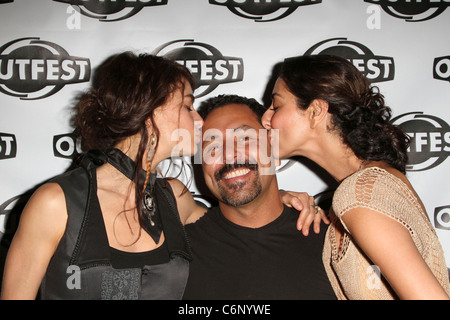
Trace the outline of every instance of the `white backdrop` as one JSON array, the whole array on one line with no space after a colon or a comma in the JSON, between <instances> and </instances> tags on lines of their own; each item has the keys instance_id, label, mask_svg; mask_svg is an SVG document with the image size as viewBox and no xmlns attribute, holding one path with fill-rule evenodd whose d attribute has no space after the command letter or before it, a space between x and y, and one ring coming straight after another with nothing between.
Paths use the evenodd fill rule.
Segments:
<instances>
[{"instance_id":1,"label":"white backdrop","mask_svg":"<svg viewBox=\"0 0 450 320\"><path fill-rule=\"evenodd\" d=\"M450 0L174 0L0 0L0 237L2 241L2 260L14 230L14 226L27 195L40 183L66 170L78 150L71 136L70 111L77 94L87 88L95 68L109 56L120 51L129 50L173 56L191 70L201 85L195 92L198 103L209 97L224 93L230 93L253 97L262 102L274 65L289 56L327 52L344 56L349 59L378 86L393 110L395 122L403 126L412 137L408 176L424 203L446 253L447 264L450 268L450 159L450 83L450 7ZM317 194L334 187L332 180L319 169L307 161L285 161L278 174L281 188ZM193 183L190 190L201 199L199 190Z\"/></svg>"}]
</instances>

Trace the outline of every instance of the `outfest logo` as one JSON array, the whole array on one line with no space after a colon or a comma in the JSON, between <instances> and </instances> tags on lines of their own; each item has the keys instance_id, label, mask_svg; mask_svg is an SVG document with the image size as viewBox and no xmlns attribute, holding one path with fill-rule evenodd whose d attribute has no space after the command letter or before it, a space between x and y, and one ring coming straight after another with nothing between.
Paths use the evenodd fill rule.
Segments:
<instances>
[{"instance_id":1,"label":"outfest logo","mask_svg":"<svg viewBox=\"0 0 450 320\"><path fill-rule=\"evenodd\" d=\"M435 116L423 114L423 112L412 112L401 115L392 119L392 123L400 126L411 137L410 146L408 152L408 158L407 171L424 171L436 167L445 161L450 154L450 127L444 120Z\"/></svg>"},{"instance_id":2,"label":"outfest logo","mask_svg":"<svg viewBox=\"0 0 450 320\"><path fill-rule=\"evenodd\" d=\"M394 59L391 57L376 55L367 47L360 43L354 41L350 41L345 38L331 38L318 43L306 51L304 55L309 55L328 54L342 57L350 61L359 70L373 83L375 83L393 80L395 75L395 66Z\"/></svg>"},{"instance_id":3,"label":"outfest logo","mask_svg":"<svg viewBox=\"0 0 450 320\"><path fill-rule=\"evenodd\" d=\"M450 56L443 56L445 57L441 57L435 58L434 62L433 75L434 79L446 81L450 81Z\"/></svg>"},{"instance_id":4,"label":"outfest logo","mask_svg":"<svg viewBox=\"0 0 450 320\"><path fill-rule=\"evenodd\" d=\"M254 20L256 22L268 22L282 19L293 13L298 7L303 6L317 4L322 2L322 0L209 0L210 4L218 5L227 7L233 13L241 17Z\"/></svg>"},{"instance_id":5,"label":"outfest logo","mask_svg":"<svg viewBox=\"0 0 450 320\"><path fill-rule=\"evenodd\" d=\"M33 191L28 191L28 192L13 197L0 204L0 239L3 244L4 238L6 239L5 243L10 243L17 229L20 220L20 216L26 204L31 196Z\"/></svg>"},{"instance_id":6,"label":"outfest logo","mask_svg":"<svg viewBox=\"0 0 450 320\"><path fill-rule=\"evenodd\" d=\"M0 132L0 160L15 158L17 153L17 142L16 138L14 134L4 133Z\"/></svg>"},{"instance_id":7,"label":"outfest logo","mask_svg":"<svg viewBox=\"0 0 450 320\"><path fill-rule=\"evenodd\" d=\"M11 210L12 212L11 207L14 207L14 204L20 199L20 195L12 198L1 204L0 205L0 240L2 239L4 235L12 232L7 232L8 230L8 225L12 224L8 221L10 216Z\"/></svg>"},{"instance_id":8,"label":"outfest logo","mask_svg":"<svg viewBox=\"0 0 450 320\"><path fill-rule=\"evenodd\" d=\"M448 230L450 231L450 206L442 206L444 207L439 207L434 209L434 224L435 228L439 229Z\"/></svg>"},{"instance_id":9,"label":"outfest logo","mask_svg":"<svg viewBox=\"0 0 450 320\"><path fill-rule=\"evenodd\" d=\"M89 81L90 77L90 59L72 56L60 46L51 42L40 40L40 38L21 38L10 42L0 47L0 92L25 100L31 100L45 98L59 91L67 84L80 83Z\"/></svg>"},{"instance_id":10,"label":"outfest logo","mask_svg":"<svg viewBox=\"0 0 450 320\"><path fill-rule=\"evenodd\" d=\"M219 85L242 81L244 77L244 64L242 58L225 56L217 49L211 45L191 40L176 40L164 44L154 50L151 54L162 56L174 60L188 68L193 75L196 81L195 96L198 98L206 95L216 89Z\"/></svg>"},{"instance_id":11,"label":"outfest logo","mask_svg":"<svg viewBox=\"0 0 450 320\"><path fill-rule=\"evenodd\" d=\"M76 6L84 16L97 19L101 21L107 21L109 22L123 20L132 17L146 7L165 5L168 3L168 0L54 0L54 1Z\"/></svg>"},{"instance_id":12,"label":"outfest logo","mask_svg":"<svg viewBox=\"0 0 450 320\"><path fill-rule=\"evenodd\" d=\"M434 217L434 225L437 229L441 229L450 231L450 205L446 206L444 206L435 208Z\"/></svg>"},{"instance_id":13,"label":"outfest logo","mask_svg":"<svg viewBox=\"0 0 450 320\"><path fill-rule=\"evenodd\" d=\"M53 138L53 150L54 156L58 158L69 159L74 159L82 153L80 142L76 137L74 133L69 133L65 134L55 135Z\"/></svg>"},{"instance_id":14,"label":"outfest logo","mask_svg":"<svg viewBox=\"0 0 450 320\"><path fill-rule=\"evenodd\" d=\"M380 5L384 11L393 17L403 19L409 22L419 22L433 19L445 11L450 5L450 0L364 0L366 2Z\"/></svg>"}]
</instances>

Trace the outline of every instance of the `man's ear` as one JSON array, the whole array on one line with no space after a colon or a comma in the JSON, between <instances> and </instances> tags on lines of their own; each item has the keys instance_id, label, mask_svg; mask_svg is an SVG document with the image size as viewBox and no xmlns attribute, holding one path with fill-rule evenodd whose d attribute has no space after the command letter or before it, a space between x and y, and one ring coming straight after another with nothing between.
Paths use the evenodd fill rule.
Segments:
<instances>
[{"instance_id":1,"label":"man's ear","mask_svg":"<svg viewBox=\"0 0 450 320\"><path fill-rule=\"evenodd\" d=\"M313 128L317 126L317 125L325 120L328 113L329 106L327 101L326 101L322 99L315 99L310 105L308 108L309 117L311 125L311 128Z\"/></svg>"}]
</instances>

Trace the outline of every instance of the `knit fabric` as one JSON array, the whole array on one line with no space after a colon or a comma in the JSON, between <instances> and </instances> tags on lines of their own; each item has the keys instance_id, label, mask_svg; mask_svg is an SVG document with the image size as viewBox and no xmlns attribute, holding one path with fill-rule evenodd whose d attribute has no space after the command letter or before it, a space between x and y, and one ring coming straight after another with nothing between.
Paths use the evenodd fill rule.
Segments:
<instances>
[{"instance_id":1,"label":"knit fabric","mask_svg":"<svg viewBox=\"0 0 450 320\"><path fill-rule=\"evenodd\" d=\"M444 253L435 231L417 198L411 189L401 180L384 170L376 167L370 167L355 173L344 180L336 190L333 200L333 209L335 216L326 234L323 259L326 270L338 299L364 300L373 299L394 299L398 298L380 273L378 268L371 262L354 242L350 233L342 220L343 215L350 210L356 208L367 208L391 218L405 227L409 232L419 252L439 282L450 296L450 289L449 280ZM336 241L335 230L341 226L343 234L340 245Z\"/></svg>"}]
</instances>

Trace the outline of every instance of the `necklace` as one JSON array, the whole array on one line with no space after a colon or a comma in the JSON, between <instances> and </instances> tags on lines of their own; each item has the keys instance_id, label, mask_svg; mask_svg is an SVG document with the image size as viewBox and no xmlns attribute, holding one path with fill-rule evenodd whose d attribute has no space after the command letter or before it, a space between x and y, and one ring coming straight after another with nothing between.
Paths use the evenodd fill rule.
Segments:
<instances>
[{"instance_id":1,"label":"necklace","mask_svg":"<svg viewBox=\"0 0 450 320\"><path fill-rule=\"evenodd\" d=\"M142 227L152 238L158 244L162 231L162 225L159 213L157 210L157 206L153 196L153 189L156 179L156 174L152 174L145 188L141 205L142 218ZM122 173L129 179L132 180L134 174L135 162L118 149L113 149L107 153L107 161L114 167ZM145 181L146 172L145 170L141 169L141 176Z\"/></svg>"},{"instance_id":2,"label":"necklace","mask_svg":"<svg viewBox=\"0 0 450 320\"><path fill-rule=\"evenodd\" d=\"M360 171L363 167L368 161L367 160L363 160L360 165L357 171Z\"/></svg>"}]
</instances>

